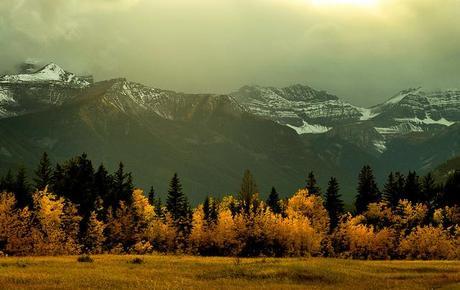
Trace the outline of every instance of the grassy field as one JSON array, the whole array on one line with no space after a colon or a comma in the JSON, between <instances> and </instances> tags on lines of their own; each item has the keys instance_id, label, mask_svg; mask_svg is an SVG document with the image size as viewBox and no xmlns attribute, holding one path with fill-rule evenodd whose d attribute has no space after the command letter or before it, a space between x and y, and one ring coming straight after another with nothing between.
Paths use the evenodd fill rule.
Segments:
<instances>
[{"instance_id":1,"label":"grassy field","mask_svg":"<svg viewBox=\"0 0 460 290\"><path fill-rule=\"evenodd\" d=\"M270 258L242 259L238 262L232 258L207 258L183 256L144 256L142 264L132 264L133 256L102 255L93 257L94 263L79 263L75 257L0 258L0 289L162 289L228 289L233 288L256 289L409 289L460 289L460 262L428 261L356 261L318 258L294 259L274 259Z\"/></svg>"}]
</instances>

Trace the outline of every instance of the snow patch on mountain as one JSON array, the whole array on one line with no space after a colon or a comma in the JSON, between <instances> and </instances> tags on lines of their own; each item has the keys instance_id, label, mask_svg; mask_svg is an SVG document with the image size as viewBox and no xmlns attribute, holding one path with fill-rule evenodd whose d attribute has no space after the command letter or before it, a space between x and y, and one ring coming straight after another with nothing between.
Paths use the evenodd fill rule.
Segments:
<instances>
[{"instance_id":1,"label":"snow patch on mountain","mask_svg":"<svg viewBox=\"0 0 460 290\"><path fill-rule=\"evenodd\" d=\"M384 140L375 140L373 143L374 146L376 150L380 153L384 153L387 149L386 145L386 141Z\"/></svg>"},{"instance_id":2,"label":"snow patch on mountain","mask_svg":"<svg viewBox=\"0 0 460 290\"><path fill-rule=\"evenodd\" d=\"M421 92L421 87L417 88L413 88L401 91L400 93L394 96L390 99L385 102L384 105L388 105L395 104L399 103L399 102L409 95L413 95L418 94Z\"/></svg>"},{"instance_id":3,"label":"snow patch on mountain","mask_svg":"<svg viewBox=\"0 0 460 290\"><path fill-rule=\"evenodd\" d=\"M409 122L405 122L407 123L402 123L394 126L388 127L375 127L375 130L382 135L401 135L410 133L415 132L424 132L423 128L419 126L413 124Z\"/></svg>"},{"instance_id":4,"label":"snow patch on mountain","mask_svg":"<svg viewBox=\"0 0 460 290\"><path fill-rule=\"evenodd\" d=\"M376 113L371 109L356 107L355 108L363 115L360 117L360 121L365 121L370 120L378 116L379 114L380 113Z\"/></svg>"},{"instance_id":5,"label":"snow patch on mountain","mask_svg":"<svg viewBox=\"0 0 460 290\"><path fill-rule=\"evenodd\" d=\"M287 126L295 130L299 135L306 134L320 134L325 133L331 130L333 128L315 124L310 124L304 121L303 120L303 125L298 127L296 126L290 125L288 124Z\"/></svg>"},{"instance_id":6,"label":"snow patch on mountain","mask_svg":"<svg viewBox=\"0 0 460 290\"><path fill-rule=\"evenodd\" d=\"M426 115L425 119L413 118L395 118L394 120L398 122L408 122L420 124L433 125L440 125L447 126L447 127L451 126L456 123L446 120L448 119L442 118L438 120L433 120L431 117L427 116Z\"/></svg>"}]
</instances>

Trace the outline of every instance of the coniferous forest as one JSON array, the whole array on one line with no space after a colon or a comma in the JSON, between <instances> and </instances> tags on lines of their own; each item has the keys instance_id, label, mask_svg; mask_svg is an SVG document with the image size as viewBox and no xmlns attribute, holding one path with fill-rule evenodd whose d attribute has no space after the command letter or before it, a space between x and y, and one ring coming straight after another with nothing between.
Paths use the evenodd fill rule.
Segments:
<instances>
[{"instance_id":1,"label":"coniferous forest","mask_svg":"<svg viewBox=\"0 0 460 290\"><path fill-rule=\"evenodd\" d=\"M135 187L132 174L120 163L116 172L109 172L102 164L96 167L85 154L55 165L45 152L33 173L28 175L24 168L6 173L0 180L0 250L3 255L60 255L112 253L125 253L146 254L156 252L193 254L207 256L232 256L239 257L262 256L286 257L295 256L318 256L363 259L460 259L460 172L452 172L444 183L437 182L432 174L418 176L416 172L390 172L384 186L378 187L371 166L364 166L357 176L357 192L353 209L347 211L341 197L339 180L332 176L324 190L317 184L314 171L306 176L305 187L290 195L278 193L275 187L268 193L263 195L258 191L256 181L249 170L244 172L239 192L218 198L210 196L194 208L190 205L178 174L172 176L166 197L163 201L152 186L147 192Z\"/></svg>"}]
</instances>

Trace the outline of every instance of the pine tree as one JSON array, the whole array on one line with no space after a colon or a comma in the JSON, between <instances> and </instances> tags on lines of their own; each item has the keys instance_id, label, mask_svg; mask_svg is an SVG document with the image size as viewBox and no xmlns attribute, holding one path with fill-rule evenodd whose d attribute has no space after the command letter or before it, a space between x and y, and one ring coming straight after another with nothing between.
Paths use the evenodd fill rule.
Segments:
<instances>
[{"instance_id":1,"label":"pine tree","mask_svg":"<svg viewBox=\"0 0 460 290\"><path fill-rule=\"evenodd\" d=\"M404 190L408 200L412 202L417 203L422 201L421 190L420 186L419 177L416 173L415 171L413 172L409 172L407 176Z\"/></svg>"},{"instance_id":2,"label":"pine tree","mask_svg":"<svg viewBox=\"0 0 460 290\"><path fill-rule=\"evenodd\" d=\"M50 185L52 181L53 175L53 171L51 166L51 162L46 152L44 152L40 161L38 167L35 172L35 178L33 179L35 186L36 190L43 190L45 187Z\"/></svg>"},{"instance_id":3,"label":"pine tree","mask_svg":"<svg viewBox=\"0 0 460 290\"><path fill-rule=\"evenodd\" d=\"M155 215L159 218L163 219L164 217L163 206L162 201L160 197L158 197L154 200L154 204Z\"/></svg>"},{"instance_id":4,"label":"pine tree","mask_svg":"<svg viewBox=\"0 0 460 290\"><path fill-rule=\"evenodd\" d=\"M211 201L209 197L210 196L206 196L205 201L204 200L203 206L204 220L208 222L209 225L211 222L210 214L212 206Z\"/></svg>"},{"instance_id":5,"label":"pine tree","mask_svg":"<svg viewBox=\"0 0 460 290\"><path fill-rule=\"evenodd\" d=\"M171 215L176 224L182 220L186 219L190 209L188 202L185 196L182 191L182 187L179 178L176 172L170 182L166 204L166 208Z\"/></svg>"},{"instance_id":6,"label":"pine tree","mask_svg":"<svg viewBox=\"0 0 460 290\"><path fill-rule=\"evenodd\" d=\"M26 175L26 171L24 167L21 167L18 171L16 177L16 179L14 185L14 191L16 198L18 207L21 208L32 205L32 196L30 192L29 184L28 184Z\"/></svg>"},{"instance_id":7,"label":"pine tree","mask_svg":"<svg viewBox=\"0 0 460 290\"><path fill-rule=\"evenodd\" d=\"M14 191L14 187L15 183L13 175L11 170L8 170L6 175L0 180L0 192L8 192L12 193Z\"/></svg>"},{"instance_id":8,"label":"pine tree","mask_svg":"<svg viewBox=\"0 0 460 290\"><path fill-rule=\"evenodd\" d=\"M111 192L113 185L113 180L111 174L110 176L108 172L102 163L98 168L94 176L93 194L103 200L104 207L108 208L108 207L112 205L110 198L111 198Z\"/></svg>"},{"instance_id":9,"label":"pine tree","mask_svg":"<svg viewBox=\"0 0 460 290\"><path fill-rule=\"evenodd\" d=\"M62 166L58 163L57 163L54 170L52 177L52 183L51 181L50 191L60 196L63 196L65 191L64 184L64 170Z\"/></svg>"},{"instance_id":10,"label":"pine tree","mask_svg":"<svg viewBox=\"0 0 460 290\"><path fill-rule=\"evenodd\" d=\"M243 210L247 215L250 212L251 206L254 200L254 195L259 192L258 191L257 186L255 180L253 176L249 170L246 170L244 173L239 193L239 198L242 204Z\"/></svg>"},{"instance_id":11,"label":"pine tree","mask_svg":"<svg viewBox=\"0 0 460 290\"><path fill-rule=\"evenodd\" d=\"M422 198L422 202L429 205L433 204L436 198L437 190L438 192L433 175L429 172L427 175L422 178L421 187L422 195L421 193Z\"/></svg>"},{"instance_id":12,"label":"pine tree","mask_svg":"<svg viewBox=\"0 0 460 290\"><path fill-rule=\"evenodd\" d=\"M308 175L306 182L306 189L308 190L309 194L320 196L321 195L321 191L320 187L317 184L316 178L313 171L311 171Z\"/></svg>"},{"instance_id":13,"label":"pine tree","mask_svg":"<svg viewBox=\"0 0 460 290\"><path fill-rule=\"evenodd\" d=\"M275 188L276 187L272 187L271 191L266 202L267 202L268 207L269 206L273 213L277 214L281 214L281 208L279 195Z\"/></svg>"},{"instance_id":14,"label":"pine tree","mask_svg":"<svg viewBox=\"0 0 460 290\"><path fill-rule=\"evenodd\" d=\"M360 214L367 210L368 205L371 203L378 202L380 199L380 194L374 177L373 172L370 166L366 165L361 170L358 177L359 181L357 190L358 192L355 203L356 213Z\"/></svg>"},{"instance_id":15,"label":"pine tree","mask_svg":"<svg viewBox=\"0 0 460 290\"><path fill-rule=\"evenodd\" d=\"M439 203L442 205L453 206L460 206L460 170L456 170L453 174L450 174L445 184L442 199Z\"/></svg>"},{"instance_id":16,"label":"pine tree","mask_svg":"<svg viewBox=\"0 0 460 290\"><path fill-rule=\"evenodd\" d=\"M401 198L401 192L399 190L398 185L398 181L395 177L394 173L392 172L388 175L387 181L384 186L383 193L384 200L393 208L396 208Z\"/></svg>"},{"instance_id":17,"label":"pine tree","mask_svg":"<svg viewBox=\"0 0 460 290\"><path fill-rule=\"evenodd\" d=\"M325 194L325 207L329 213L330 221L330 229L331 231L337 227L339 220L340 216L344 213L344 206L343 202L339 193L339 185L337 180L335 177L331 177L328 184L328 187Z\"/></svg>"},{"instance_id":18,"label":"pine tree","mask_svg":"<svg viewBox=\"0 0 460 290\"><path fill-rule=\"evenodd\" d=\"M115 209L118 205L120 201L124 201L128 204L132 203L131 202L131 195L133 190L132 177L131 173L125 173L124 168L124 164L120 161L118 169L115 173L113 177L113 181L112 198L112 208Z\"/></svg>"},{"instance_id":19,"label":"pine tree","mask_svg":"<svg viewBox=\"0 0 460 290\"><path fill-rule=\"evenodd\" d=\"M149 202L151 205L155 205L156 194L154 189L153 186L151 186L148 194L148 198Z\"/></svg>"}]
</instances>

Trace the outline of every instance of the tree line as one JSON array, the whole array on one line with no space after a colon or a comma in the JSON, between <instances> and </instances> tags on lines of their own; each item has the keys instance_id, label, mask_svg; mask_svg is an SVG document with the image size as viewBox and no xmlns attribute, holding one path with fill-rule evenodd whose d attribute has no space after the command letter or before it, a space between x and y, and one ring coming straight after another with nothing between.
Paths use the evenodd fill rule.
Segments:
<instances>
[{"instance_id":1,"label":"tree line","mask_svg":"<svg viewBox=\"0 0 460 290\"><path fill-rule=\"evenodd\" d=\"M127 253L176 252L206 255L243 256L303 256L308 255L370 259L412 258L419 259L455 259L460 257L460 172L453 172L444 184L437 184L431 174L421 177L410 171L406 176L398 172L390 173L381 191L378 186L371 168L365 165L359 173L355 209L351 212L345 212L338 180L332 176L323 194L312 171L307 175L306 186L287 198L281 198L274 186L265 201L261 198L254 178L249 170L244 173L238 194L217 198L209 196L194 209L190 206L177 173L171 178L165 203L159 198L152 187L147 194L133 186L132 174L120 163L116 171L110 174L102 164L95 169L85 154L53 166L48 156L44 152L30 185L24 168L13 174L10 170L0 181L0 252L11 255L51 255L89 253Z\"/></svg>"}]
</instances>

